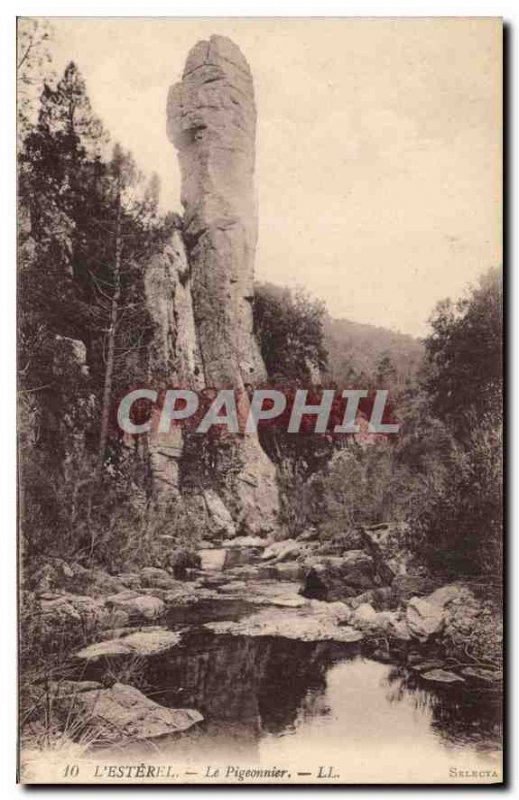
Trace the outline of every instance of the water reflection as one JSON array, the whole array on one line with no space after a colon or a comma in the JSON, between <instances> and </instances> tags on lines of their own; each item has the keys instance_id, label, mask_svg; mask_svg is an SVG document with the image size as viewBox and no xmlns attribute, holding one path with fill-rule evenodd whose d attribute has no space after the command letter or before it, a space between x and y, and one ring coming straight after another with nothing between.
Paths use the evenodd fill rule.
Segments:
<instances>
[{"instance_id":1,"label":"water reflection","mask_svg":"<svg viewBox=\"0 0 519 800\"><path fill-rule=\"evenodd\" d=\"M148 661L146 678L150 696L166 706L198 708L205 720L184 735L155 743L167 756L190 764L244 762L262 764L311 765L327 753L327 762L346 765L350 776L346 780L368 782L369 769L375 770L369 780L374 780L382 768L388 770L385 781L429 780L446 779L450 765L479 765L499 749L500 705L495 693L455 687L429 687L412 671L362 658L358 645L289 640L276 637L244 637L215 635L202 629L192 629L180 647ZM434 767L435 772L423 777Z\"/></svg>"},{"instance_id":2,"label":"water reflection","mask_svg":"<svg viewBox=\"0 0 519 800\"><path fill-rule=\"evenodd\" d=\"M391 667L384 682L387 687L387 701L393 703L408 698L413 702L415 707L424 713L430 712L431 726L435 732L447 742L457 746L471 744L481 751L494 749L501 736L501 725L502 713L501 694L492 687L475 687L470 685L450 685L446 687L425 685L419 675L400 667Z\"/></svg>"},{"instance_id":3,"label":"water reflection","mask_svg":"<svg viewBox=\"0 0 519 800\"><path fill-rule=\"evenodd\" d=\"M185 640L184 646L159 659L150 662L147 680L156 688L155 699L166 705L198 708L207 720L247 722L256 732L281 733L295 724L301 706L307 707L316 714L325 692L327 670L336 660L352 657L357 648L326 642L303 642L272 637L255 637L218 636L198 632Z\"/></svg>"},{"instance_id":4,"label":"water reflection","mask_svg":"<svg viewBox=\"0 0 519 800\"><path fill-rule=\"evenodd\" d=\"M301 730L311 720L330 720L334 735L349 736L346 714L358 729L366 728L366 717L373 711L375 718L382 718L384 709L393 720L407 716L399 706L413 709L419 719L448 745L476 744L479 749L495 749L499 740L500 701L494 692L466 688L426 686L417 674L404 668L366 660L360 656L358 646L324 642L303 642L275 637L251 637L219 636L197 630L186 638L182 647L149 662L147 680L157 701L171 707L191 707L200 710L212 735L236 725L252 740L271 735L288 735ZM344 723L346 727L340 732L337 726Z\"/></svg>"}]
</instances>

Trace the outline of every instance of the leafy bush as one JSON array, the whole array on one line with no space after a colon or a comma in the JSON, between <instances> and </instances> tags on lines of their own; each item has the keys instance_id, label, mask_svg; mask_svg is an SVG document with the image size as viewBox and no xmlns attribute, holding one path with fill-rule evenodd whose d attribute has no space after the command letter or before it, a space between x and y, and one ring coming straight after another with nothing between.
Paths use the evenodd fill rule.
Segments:
<instances>
[{"instance_id":1,"label":"leafy bush","mask_svg":"<svg viewBox=\"0 0 519 800\"><path fill-rule=\"evenodd\" d=\"M314 373L326 367L328 357L324 342L323 324L325 309L322 303L312 299L302 291L293 292L289 289L269 284L257 284L255 288L253 307L254 329L269 378L280 383L289 382L310 382Z\"/></svg>"},{"instance_id":2,"label":"leafy bush","mask_svg":"<svg viewBox=\"0 0 519 800\"><path fill-rule=\"evenodd\" d=\"M453 574L466 573L481 573L500 577L502 570L502 496L503 490L502 427L499 421L487 417L472 432L465 443L455 443L450 458L445 464L440 464L427 476L414 519L415 547L433 568L444 570Z\"/></svg>"}]
</instances>

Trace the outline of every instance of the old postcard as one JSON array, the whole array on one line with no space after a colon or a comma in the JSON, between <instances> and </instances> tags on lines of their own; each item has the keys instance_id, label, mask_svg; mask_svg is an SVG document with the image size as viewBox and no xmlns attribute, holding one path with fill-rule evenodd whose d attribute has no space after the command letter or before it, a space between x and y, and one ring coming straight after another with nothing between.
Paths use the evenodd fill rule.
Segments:
<instances>
[{"instance_id":1,"label":"old postcard","mask_svg":"<svg viewBox=\"0 0 519 800\"><path fill-rule=\"evenodd\" d=\"M188 18L19 18L17 27L18 143L19 782L37 784L490 784L502 782L503 303L502 298L502 21L490 18L193 19Z\"/></svg>"}]
</instances>

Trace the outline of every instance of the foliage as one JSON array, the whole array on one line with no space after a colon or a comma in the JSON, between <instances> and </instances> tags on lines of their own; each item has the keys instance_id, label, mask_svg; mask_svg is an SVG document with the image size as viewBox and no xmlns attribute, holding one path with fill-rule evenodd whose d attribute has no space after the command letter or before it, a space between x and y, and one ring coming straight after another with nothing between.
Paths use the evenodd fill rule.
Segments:
<instances>
[{"instance_id":1,"label":"foliage","mask_svg":"<svg viewBox=\"0 0 519 800\"><path fill-rule=\"evenodd\" d=\"M92 110L83 79L76 65L70 62L58 82L44 83L36 123L29 126L19 148L19 346L21 525L25 559L56 550L81 558L105 557L107 534L124 538L114 505L136 525L136 535L147 523L142 500L149 488L148 472L142 452L128 450L110 428L114 400L132 385L147 378L147 345L152 329L144 298L144 267L170 234L175 221L158 213L158 180L146 181L130 156L117 145L108 151L108 136Z\"/></svg>"},{"instance_id":2,"label":"foliage","mask_svg":"<svg viewBox=\"0 0 519 800\"><path fill-rule=\"evenodd\" d=\"M503 665L503 639L501 578L496 583L471 581L467 582L461 596L450 605L444 638L449 662L453 665L476 663L480 666L500 670ZM467 611L472 612L467 626Z\"/></svg>"},{"instance_id":3,"label":"foliage","mask_svg":"<svg viewBox=\"0 0 519 800\"><path fill-rule=\"evenodd\" d=\"M312 377L325 369L327 362L327 353L324 342L323 327L324 306L321 302L313 300L301 291L293 292L289 289L267 284L258 284L255 288L253 308L254 316L254 329L266 367L269 380L279 384L290 383L295 384L312 382Z\"/></svg>"},{"instance_id":4,"label":"foliage","mask_svg":"<svg viewBox=\"0 0 519 800\"><path fill-rule=\"evenodd\" d=\"M488 417L479 423L467 439L454 445L449 459L438 469L424 477L425 491L415 517L416 547L430 565L452 575L472 573L486 573L499 579L502 568L502 496L503 492L502 427L494 417Z\"/></svg>"},{"instance_id":5,"label":"foliage","mask_svg":"<svg viewBox=\"0 0 519 800\"><path fill-rule=\"evenodd\" d=\"M431 400L432 414L445 421L458 437L468 436L475 423L488 413L499 413L499 407L502 402L502 342L503 332L502 309L503 303L501 277L498 270L490 270L481 278L478 286L455 304L448 300L439 303L431 320L433 333L426 341L426 371L425 386Z\"/></svg>"},{"instance_id":6,"label":"foliage","mask_svg":"<svg viewBox=\"0 0 519 800\"><path fill-rule=\"evenodd\" d=\"M499 273L493 269L481 278L479 285L455 305L447 301L439 304L432 319L433 334L426 340L426 355L421 388L428 411L429 429L433 426L442 441L441 446L422 455L422 487L413 520L416 534L415 547L431 567L454 574L471 573L499 576L502 570L503 476L502 449L502 291ZM416 448L412 433L406 444L408 452Z\"/></svg>"},{"instance_id":7,"label":"foliage","mask_svg":"<svg viewBox=\"0 0 519 800\"><path fill-rule=\"evenodd\" d=\"M24 592L20 606L19 693L19 708L20 734L23 742L24 758L24 767L30 770L31 750L36 755L42 751L69 752L77 756L96 743L98 735L88 716L77 702L69 681L78 680L78 668L71 663L70 656L71 652L89 644L99 636L98 624L94 617L82 615L80 621L75 617L61 616L57 618L44 614L37 596L29 592ZM145 677L145 660L138 656L133 656L125 660L105 659L102 680L105 687L118 682L129 683L146 691L150 689Z\"/></svg>"},{"instance_id":8,"label":"foliage","mask_svg":"<svg viewBox=\"0 0 519 800\"><path fill-rule=\"evenodd\" d=\"M43 614L39 600L32 593L24 592L21 598L20 608L19 667L20 683L19 690L19 717L22 736L27 734L37 745L48 744L57 734L58 727L63 734L62 725L58 725L53 702L51 683L67 676L67 671L64 667L72 650L86 643L91 630L73 620L62 619L59 625L54 624Z\"/></svg>"},{"instance_id":9,"label":"foliage","mask_svg":"<svg viewBox=\"0 0 519 800\"><path fill-rule=\"evenodd\" d=\"M52 28L49 20L33 18L18 18L17 24L17 133L19 142L23 141L36 115L36 109L38 96L45 75L50 72L51 57L49 47L49 43L52 37Z\"/></svg>"},{"instance_id":10,"label":"foliage","mask_svg":"<svg viewBox=\"0 0 519 800\"><path fill-rule=\"evenodd\" d=\"M287 483L284 513L286 526L296 535L309 526L317 526L321 538L327 539L361 525L371 525L391 521L403 521L407 519L416 489L415 482L408 468L399 462L395 449L389 442L363 446L351 439L346 445L335 451L325 467L317 471L307 480L301 479Z\"/></svg>"},{"instance_id":11,"label":"foliage","mask_svg":"<svg viewBox=\"0 0 519 800\"><path fill-rule=\"evenodd\" d=\"M321 538L328 538L356 526L403 520L409 524L411 548L417 561L431 570L452 577L477 574L497 579L502 569L502 513L503 469L502 458L501 287L498 273L492 270L458 304L440 303L432 319L433 332L425 342L425 357L421 366L403 381L389 350L380 352L372 374L364 376L367 385L390 386L401 426L398 437L390 442L361 446L351 439L346 444L335 442L327 451L323 437L322 459L307 470L309 459L301 450L303 437L297 437L297 454L282 448L292 469L283 468L283 522L293 535L310 525L318 528ZM313 436L306 442L311 456L319 452Z\"/></svg>"}]
</instances>

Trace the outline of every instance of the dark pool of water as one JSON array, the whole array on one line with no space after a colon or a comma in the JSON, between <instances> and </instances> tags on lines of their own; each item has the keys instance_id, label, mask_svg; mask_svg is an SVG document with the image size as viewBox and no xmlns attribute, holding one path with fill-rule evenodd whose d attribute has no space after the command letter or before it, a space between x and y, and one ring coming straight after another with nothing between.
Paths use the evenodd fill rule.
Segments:
<instances>
[{"instance_id":1,"label":"dark pool of water","mask_svg":"<svg viewBox=\"0 0 519 800\"><path fill-rule=\"evenodd\" d=\"M257 609L240 599L222 599L218 602L202 600L194 606L172 609L168 619L169 627L185 631L180 645L167 653L145 659L139 666L139 688L159 703L174 708L195 708L203 714L205 720L182 735L123 747L126 758L160 757L202 777L210 765L241 765L279 766L291 770L294 776L299 772L317 774L320 767L331 768L341 782L447 782L453 779L451 771L499 770L501 699L497 692L464 685L436 687L424 683L416 673L401 666L379 663L362 655L361 645L326 642L305 642L279 637L217 636L202 626L207 621L236 620ZM103 664L91 665L89 677L102 678Z\"/></svg>"},{"instance_id":2,"label":"dark pool of water","mask_svg":"<svg viewBox=\"0 0 519 800\"><path fill-rule=\"evenodd\" d=\"M235 621L257 610L260 607L246 602L240 598L226 598L222 597L216 601L209 599L199 599L196 604L172 607L168 612L166 623L170 628L180 628L184 626L199 626L210 621Z\"/></svg>"},{"instance_id":3,"label":"dark pool of water","mask_svg":"<svg viewBox=\"0 0 519 800\"><path fill-rule=\"evenodd\" d=\"M182 736L160 741L160 751L169 759L189 765L201 773L210 764L238 764L284 765L296 772L316 772L320 766L337 768L343 782L377 782L383 772L386 781L448 781L449 770L497 769L501 718L500 696L493 691L462 687L427 687L413 671L363 658L358 646L325 642L303 642L281 638L214 635L202 628L192 628L178 649L147 661L144 691L165 706L198 708L205 720Z\"/></svg>"}]
</instances>

